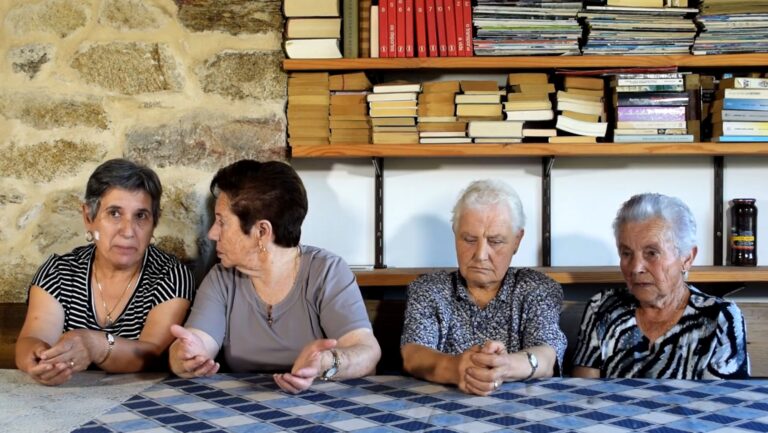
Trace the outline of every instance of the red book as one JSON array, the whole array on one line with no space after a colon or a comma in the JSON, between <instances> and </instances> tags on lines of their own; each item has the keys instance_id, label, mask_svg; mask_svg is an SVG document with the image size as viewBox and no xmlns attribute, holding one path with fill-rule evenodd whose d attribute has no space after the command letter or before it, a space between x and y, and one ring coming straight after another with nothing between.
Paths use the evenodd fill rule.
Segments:
<instances>
[{"instance_id":1,"label":"red book","mask_svg":"<svg viewBox=\"0 0 768 433\"><path fill-rule=\"evenodd\" d=\"M397 13L396 35L397 41L396 43L397 53L396 57L405 57L406 28L405 5L405 0L396 0L397 8L396 15Z\"/></svg>"},{"instance_id":2,"label":"red book","mask_svg":"<svg viewBox=\"0 0 768 433\"><path fill-rule=\"evenodd\" d=\"M473 18L472 4L471 0L464 0L464 7L463 9L464 17L463 21L465 29L465 48L466 56L473 56Z\"/></svg>"},{"instance_id":3,"label":"red book","mask_svg":"<svg viewBox=\"0 0 768 433\"><path fill-rule=\"evenodd\" d=\"M438 48L439 56L444 57L448 57L447 44L447 37L445 19L444 4L444 0L435 0L435 6L437 27L438 43Z\"/></svg>"},{"instance_id":4,"label":"red book","mask_svg":"<svg viewBox=\"0 0 768 433\"><path fill-rule=\"evenodd\" d=\"M444 0L444 9L445 25L447 37L447 48L448 56L457 56L456 45L456 31L454 7L454 0Z\"/></svg>"},{"instance_id":5,"label":"red book","mask_svg":"<svg viewBox=\"0 0 768 433\"><path fill-rule=\"evenodd\" d=\"M418 57L427 57L427 38L425 0L415 0L416 7L415 16L416 21L415 25L416 29L416 38L417 42L416 47L416 53Z\"/></svg>"},{"instance_id":6,"label":"red book","mask_svg":"<svg viewBox=\"0 0 768 433\"><path fill-rule=\"evenodd\" d=\"M414 0L405 0L405 57L414 57L414 23L415 25L414 16Z\"/></svg>"},{"instance_id":7,"label":"red book","mask_svg":"<svg viewBox=\"0 0 768 433\"><path fill-rule=\"evenodd\" d=\"M389 57L397 57L396 40L397 19L396 6L396 0L386 0L388 7L388 16L387 20L388 24L388 32L387 36Z\"/></svg>"},{"instance_id":8,"label":"red book","mask_svg":"<svg viewBox=\"0 0 768 433\"><path fill-rule=\"evenodd\" d=\"M379 3L379 55L380 58L385 58L389 57L388 44L388 36L389 32L388 23L388 13L387 0L381 0Z\"/></svg>"},{"instance_id":9,"label":"red book","mask_svg":"<svg viewBox=\"0 0 768 433\"><path fill-rule=\"evenodd\" d=\"M438 49L437 22L436 24L436 7L435 0L425 0L425 10L427 29L428 53L430 57L438 57L439 52Z\"/></svg>"},{"instance_id":10,"label":"red book","mask_svg":"<svg viewBox=\"0 0 768 433\"><path fill-rule=\"evenodd\" d=\"M454 3L455 20L456 36L456 44L457 56L466 56L465 47L465 32L463 20L464 16L463 9L463 0L455 0Z\"/></svg>"}]
</instances>

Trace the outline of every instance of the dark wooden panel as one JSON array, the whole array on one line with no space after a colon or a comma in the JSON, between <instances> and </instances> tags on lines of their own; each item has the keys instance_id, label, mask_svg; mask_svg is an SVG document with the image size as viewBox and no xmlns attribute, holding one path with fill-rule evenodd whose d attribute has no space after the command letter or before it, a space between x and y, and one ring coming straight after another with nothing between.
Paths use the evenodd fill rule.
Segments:
<instances>
[{"instance_id":1,"label":"dark wooden panel","mask_svg":"<svg viewBox=\"0 0 768 433\"><path fill-rule=\"evenodd\" d=\"M25 317L27 308L26 304L18 303L0 303L0 368L15 368L14 357L14 351L15 343Z\"/></svg>"}]
</instances>

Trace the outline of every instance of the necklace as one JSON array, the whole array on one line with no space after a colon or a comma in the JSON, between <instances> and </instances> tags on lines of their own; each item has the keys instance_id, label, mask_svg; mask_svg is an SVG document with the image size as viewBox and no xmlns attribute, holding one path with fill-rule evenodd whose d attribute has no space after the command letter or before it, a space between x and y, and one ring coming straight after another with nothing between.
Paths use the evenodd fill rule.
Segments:
<instances>
[{"instance_id":1,"label":"necklace","mask_svg":"<svg viewBox=\"0 0 768 433\"><path fill-rule=\"evenodd\" d=\"M120 296L112 308L108 308L104 294L102 286L98 280L96 270L94 265L94 279L101 295L102 305L105 312L106 327L111 326L114 322L112 314L121 302L122 298L131 286L131 284L138 271L140 267L136 269L129 279L128 283L121 293Z\"/></svg>"},{"instance_id":2,"label":"necklace","mask_svg":"<svg viewBox=\"0 0 768 433\"><path fill-rule=\"evenodd\" d=\"M292 274L290 288L294 285L299 272L301 257L301 248L297 244L297 254L294 263ZM274 322L273 315L272 316L273 304L267 304L267 325L271 328ZM251 284L255 291L255 284L251 278Z\"/></svg>"}]
</instances>

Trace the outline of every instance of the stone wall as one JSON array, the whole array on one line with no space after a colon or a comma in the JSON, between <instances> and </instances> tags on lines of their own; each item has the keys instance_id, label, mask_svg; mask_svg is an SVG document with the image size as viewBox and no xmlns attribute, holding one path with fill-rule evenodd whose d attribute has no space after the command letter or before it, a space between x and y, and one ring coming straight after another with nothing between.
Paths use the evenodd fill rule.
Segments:
<instances>
[{"instance_id":1,"label":"stone wall","mask_svg":"<svg viewBox=\"0 0 768 433\"><path fill-rule=\"evenodd\" d=\"M50 253L61 253L85 243L80 203L88 176L103 160L123 156L151 166L158 172L165 188L162 204L163 214L155 234L157 244L191 264L200 275L210 257L210 245L204 238L210 218L207 186L215 169L242 158L285 159L285 75L281 70L282 19L278 0L24 0L0 1L0 241L0 302L24 302L28 283L37 267Z\"/></svg>"}]
</instances>

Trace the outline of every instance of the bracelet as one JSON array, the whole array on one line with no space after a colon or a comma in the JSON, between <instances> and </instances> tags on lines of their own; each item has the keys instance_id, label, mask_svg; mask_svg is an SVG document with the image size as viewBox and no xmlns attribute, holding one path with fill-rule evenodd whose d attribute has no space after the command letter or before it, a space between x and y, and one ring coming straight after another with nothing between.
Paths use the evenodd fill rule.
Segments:
<instances>
[{"instance_id":1,"label":"bracelet","mask_svg":"<svg viewBox=\"0 0 768 433\"><path fill-rule=\"evenodd\" d=\"M110 333L105 331L105 335L108 346L107 347L107 352L103 359L99 362L96 363L99 365L105 363L110 356L112 351L115 344L115 340L114 336Z\"/></svg>"}]
</instances>

